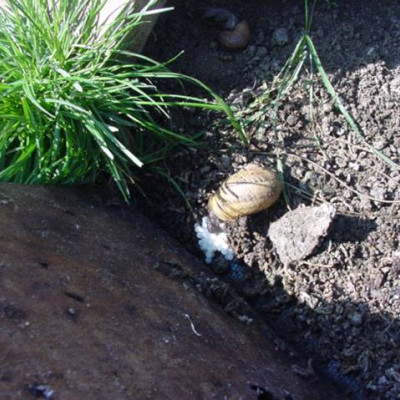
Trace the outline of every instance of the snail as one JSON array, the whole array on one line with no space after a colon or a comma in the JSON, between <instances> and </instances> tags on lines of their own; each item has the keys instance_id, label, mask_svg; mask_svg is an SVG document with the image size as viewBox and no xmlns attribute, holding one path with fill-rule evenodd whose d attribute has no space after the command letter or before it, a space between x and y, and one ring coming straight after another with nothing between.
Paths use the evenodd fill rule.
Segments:
<instances>
[{"instance_id":1,"label":"snail","mask_svg":"<svg viewBox=\"0 0 400 400\"><path fill-rule=\"evenodd\" d=\"M225 30L220 33L218 37L218 41L223 48L230 50L242 50L247 47L250 39L250 29L248 24L246 20L243 20L238 23L233 30Z\"/></svg>"},{"instance_id":2,"label":"snail","mask_svg":"<svg viewBox=\"0 0 400 400\"><path fill-rule=\"evenodd\" d=\"M195 226L196 235L199 240L199 246L205 254L207 263L211 263L213 257L216 251L221 252L225 259L230 260L234 259L234 251L230 246L228 237L225 231L225 226L224 221L230 221L239 217L256 213L261 211L271 206L279 197L282 189L281 184L276 173L272 171L255 164L248 164L245 168L230 176L218 189L210 198L208 204L208 215L203 217L201 223L196 223Z\"/></svg>"},{"instance_id":3,"label":"snail","mask_svg":"<svg viewBox=\"0 0 400 400\"><path fill-rule=\"evenodd\" d=\"M210 197L208 204L208 208L212 219L213 215L222 221L230 221L242 216L254 214L269 208L279 198L282 188L281 182L275 172L266 169L256 164L248 164L245 168L230 176L218 189L215 194Z\"/></svg>"},{"instance_id":4,"label":"snail","mask_svg":"<svg viewBox=\"0 0 400 400\"><path fill-rule=\"evenodd\" d=\"M220 8L208 8L203 17L211 20L220 25L224 30L219 34L218 39L219 44L224 48L228 50L242 50L247 47L250 40L250 27L246 20L238 17L230 11Z\"/></svg>"}]
</instances>

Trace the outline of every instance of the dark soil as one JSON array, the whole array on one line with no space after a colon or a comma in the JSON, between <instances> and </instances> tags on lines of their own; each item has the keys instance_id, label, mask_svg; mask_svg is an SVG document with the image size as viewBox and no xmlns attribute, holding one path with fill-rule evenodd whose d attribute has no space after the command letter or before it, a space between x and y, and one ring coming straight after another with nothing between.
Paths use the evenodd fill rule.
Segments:
<instances>
[{"instance_id":1,"label":"dark soil","mask_svg":"<svg viewBox=\"0 0 400 400\"><path fill-rule=\"evenodd\" d=\"M274 130L274 112L263 113L245 128L251 145L243 145L232 128L218 120L217 116L191 112L179 114L176 123L181 131L190 134L204 129L206 146L182 149L166 161L166 167L192 204L194 211L189 212L183 200L173 189L160 179L157 189L151 188L142 187L148 194L147 210L191 250L201 258L192 226L206 211L207 198L224 178L250 161L255 161L274 168L278 158L282 161L287 197L267 212L238 220L228 226L231 243L244 266L241 281L227 277L282 338L303 349L311 360L318 360L330 378L359 399L400 399L400 244L400 171L382 161L349 128L314 71L305 68L299 81L279 107ZM292 52L303 30L302 1L216 1L174 0L175 11L161 17L145 53L163 61L185 49L185 53L172 68L203 80L241 112L244 121L252 117L268 103L261 97ZM393 0L341 1L334 9L321 0L314 12L312 36L319 55L333 85L361 128L368 142L395 162L400 163L400 2ZM317 205L325 202L333 203L338 213L328 235L316 254L286 269L278 259L268 237L268 224L300 205ZM250 44L243 52L230 53L220 49L216 39L220 28L205 23L200 16L206 6L224 7L247 19L252 29ZM286 28L289 42L280 46L273 42L273 35L278 28ZM314 102L311 116L308 96L313 81ZM216 262L211 267L218 272L230 271Z\"/></svg>"}]
</instances>

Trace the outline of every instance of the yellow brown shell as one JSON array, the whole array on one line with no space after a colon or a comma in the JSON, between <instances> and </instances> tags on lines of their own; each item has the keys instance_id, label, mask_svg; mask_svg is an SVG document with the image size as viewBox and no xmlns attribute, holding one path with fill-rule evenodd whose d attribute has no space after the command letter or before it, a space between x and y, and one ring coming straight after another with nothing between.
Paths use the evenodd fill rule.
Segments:
<instances>
[{"instance_id":1,"label":"yellow brown shell","mask_svg":"<svg viewBox=\"0 0 400 400\"><path fill-rule=\"evenodd\" d=\"M250 39L250 29L249 25L246 20L242 20L235 26L233 30L226 30L222 31L219 35L218 40L221 46L228 50L239 51L237 50L242 50L248 46Z\"/></svg>"},{"instance_id":2,"label":"yellow brown shell","mask_svg":"<svg viewBox=\"0 0 400 400\"><path fill-rule=\"evenodd\" d=\"M211 196L208 203L208 207L211 212L222 221L226 221L233 220L239 217L254 214L264 210L271 206L279 198L282 188L282 186L275 171L268 170L256 164L249 164L243 169L229 177L218 189L215 194Z\"/></svg>"}]
</instances>

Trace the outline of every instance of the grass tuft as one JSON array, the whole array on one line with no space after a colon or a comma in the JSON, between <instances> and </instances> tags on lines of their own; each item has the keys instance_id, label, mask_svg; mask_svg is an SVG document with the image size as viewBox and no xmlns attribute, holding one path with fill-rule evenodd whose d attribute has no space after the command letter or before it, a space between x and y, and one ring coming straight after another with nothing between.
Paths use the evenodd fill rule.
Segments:
<instances>
[{"instance_id":1,"label":"grass tuft","mask_svg":"<svg viewBox=\"0 0 400 400\"><path fill-rule=\"evenodd\" d=\"M194 145L195 139L174 132L167 127L170 107L195 107L224 112L232 122L244 141L246 138L239 124L234 120L232 112L222 99L201 82L187 76L169 71L167 63L160 63L127 50L127 38L143 21L147 15L166 11L169 9L155 9L156 0L152 0L139 12L134 12L131 1L106 29L97 22L106 0L15 0L7 3L0 11L0 179L4 181L33 184L64 184L71 185L92 182L104 171L111 175L125 199L130 199L128 183L133 180L134 168L161 161L170 149L178 144ZM172 80L197 85L214 98L213 103L196 97L158 92L158 85L163 80Z\"/></svg>"}]
</instances>

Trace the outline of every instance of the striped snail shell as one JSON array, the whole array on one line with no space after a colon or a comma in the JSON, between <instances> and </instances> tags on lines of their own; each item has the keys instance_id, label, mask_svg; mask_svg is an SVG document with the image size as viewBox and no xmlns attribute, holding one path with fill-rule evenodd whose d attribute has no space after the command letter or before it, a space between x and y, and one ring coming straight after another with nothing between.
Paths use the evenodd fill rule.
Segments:
<instances>
[{"instance_id":1,"label":"striped snail shell","mask_svg":"<svg viewBox=\"0 0 400 400\"><path fill-rule=\"evenodd\" d=\"M279 198L282 188L281 184L276 173L255 164L249 164L243 169L229 177L218 189L215 194L210 197L208 204L209 211L222 221L230 221L242 216L250 215L259 212L268 208Z\"/></svg>"},{"instance_id":2,"label":"striped snail shell","mask_svg":"<svg viewBox=\"0 0 400 400\"><path fill-rule=\"evenodd\" d=\"M226 49L235 51L242 50L247 47L250 40L250 30L249 25L246 20L242 20L238 22L232 30L225 30L220 33L218 37L218 41L220 45Z\"/></svg>"}]
</instances>

